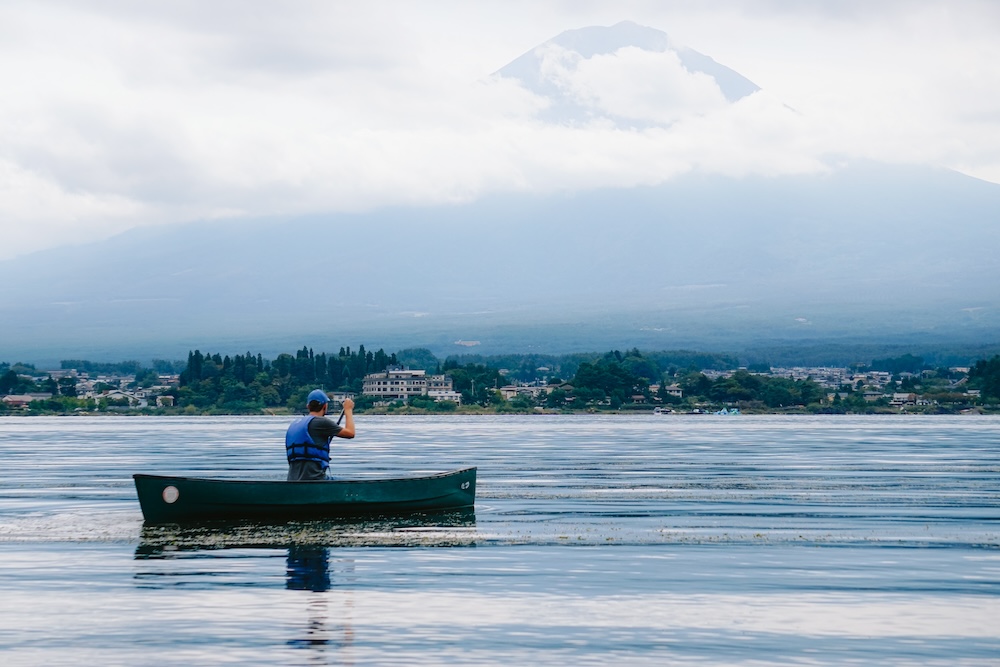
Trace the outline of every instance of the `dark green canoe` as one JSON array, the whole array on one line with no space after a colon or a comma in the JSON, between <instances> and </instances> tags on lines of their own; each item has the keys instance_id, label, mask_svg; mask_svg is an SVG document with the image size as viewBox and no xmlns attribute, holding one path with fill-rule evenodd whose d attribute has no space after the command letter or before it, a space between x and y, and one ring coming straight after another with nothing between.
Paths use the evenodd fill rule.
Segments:
<instances>
[{"instance_id":1,"label":"dark green canoe","mask_svg":"<svg viewBox=\"0 0 1000 667\"><path fill-rule=\"evenodd\" d=\"M427 476L364 480L282 481L249 481L134 474L134 479L140 504L146 523L176 523L223 519L284 520L372 516L396 516L416 512L448 510L475 506L476 467Z\"/></svg>"}]
</instances>

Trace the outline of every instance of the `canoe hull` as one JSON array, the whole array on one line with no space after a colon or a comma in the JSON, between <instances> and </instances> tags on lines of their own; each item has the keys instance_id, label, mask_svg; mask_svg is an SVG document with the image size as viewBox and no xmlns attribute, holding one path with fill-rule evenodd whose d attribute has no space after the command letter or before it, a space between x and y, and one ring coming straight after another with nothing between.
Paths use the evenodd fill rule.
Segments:
<instances>
[{"instance_id":1,"label":"canoe hull","mask_svg":"<svg viewBox=\"0 0 1000 667\"><path fill-rule=\"evenodd\" d=\"M280 521L342 517L395 516L418 512L449 510L475 506L476 467L427 476L372 480L272 481L252 481L160 476L139 474L133 475L142 512L147 523L179 523L209 520L257 520Z\"/></svg>"}]
</instances>

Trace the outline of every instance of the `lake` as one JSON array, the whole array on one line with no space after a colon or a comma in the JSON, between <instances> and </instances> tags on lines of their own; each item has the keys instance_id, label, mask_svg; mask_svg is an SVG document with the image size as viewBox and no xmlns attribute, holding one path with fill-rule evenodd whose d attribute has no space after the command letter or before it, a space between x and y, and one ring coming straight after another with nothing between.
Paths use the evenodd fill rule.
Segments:
<instances>
[{"instance_id":1,"label":"lake","mask_svg":"<svg viewBox=\"0 0 1000 667\"><path fill-rule=\"evenodd\" d=\"M0 417L0 661L5 665L205 665L227 662L266 665L515 665L1000 664L1000 417L630 416L360 417L355 441L337 440L332 462L337 476L365 478L479 466L476 512L404 519L211 528L144 527L131 478L133 472L283 480L285 417Z\"/></svg>"}]
</instances>

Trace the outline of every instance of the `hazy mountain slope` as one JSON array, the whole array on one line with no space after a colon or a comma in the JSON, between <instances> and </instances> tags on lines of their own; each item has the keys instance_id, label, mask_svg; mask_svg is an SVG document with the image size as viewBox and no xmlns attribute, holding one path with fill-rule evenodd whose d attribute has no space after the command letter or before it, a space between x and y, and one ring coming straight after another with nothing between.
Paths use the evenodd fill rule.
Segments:
<instances>
[{"instance_id":1,"label":"hazy mountain slope","mask_svg":"<svg viewBox=\"0 0 1000 667\"><path fill-rule=\"evenodd\" d=\"M586 336L646 344L747 343L765 338L844 336L983 336L997 332L1000 268L994 249L1000 246L1000 187L949 172L868 164L820 177L733 179L692 175L662 186L557 195L496 197L465 205L295 219L205 223L135 230L101 243L40 253L0 263L0 358L49 347L115 350L138 344L196 346L207 339L229 342L348 335L409 345L476 337L562 349L586 346Z\"/></svg>"}]
</instances>

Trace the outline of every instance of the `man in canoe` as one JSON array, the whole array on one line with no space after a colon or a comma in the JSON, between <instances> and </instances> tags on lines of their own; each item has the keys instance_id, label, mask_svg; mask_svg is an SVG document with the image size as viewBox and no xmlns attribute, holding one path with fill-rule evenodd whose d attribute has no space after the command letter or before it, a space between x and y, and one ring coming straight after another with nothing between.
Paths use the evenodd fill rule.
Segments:
<instances>
[{"instance_id":1,"label":"man in canoe","mask_svg":"<svg viewBox=\"0 0 1000 667\"><path fill-rule=\"evenodd\" d=\"M330 443L334 437L347 438L355 438L353 415L354 402L349 398L342 402L345 422L343 428L326 416L329 403L329 399L325 392L316 388L308 395L307 404L309 415L298 420L290 425L286 433L286 451L289 467L287 481L320 480L326 479L330 457Z\"/></svg>"}]
</instances>

